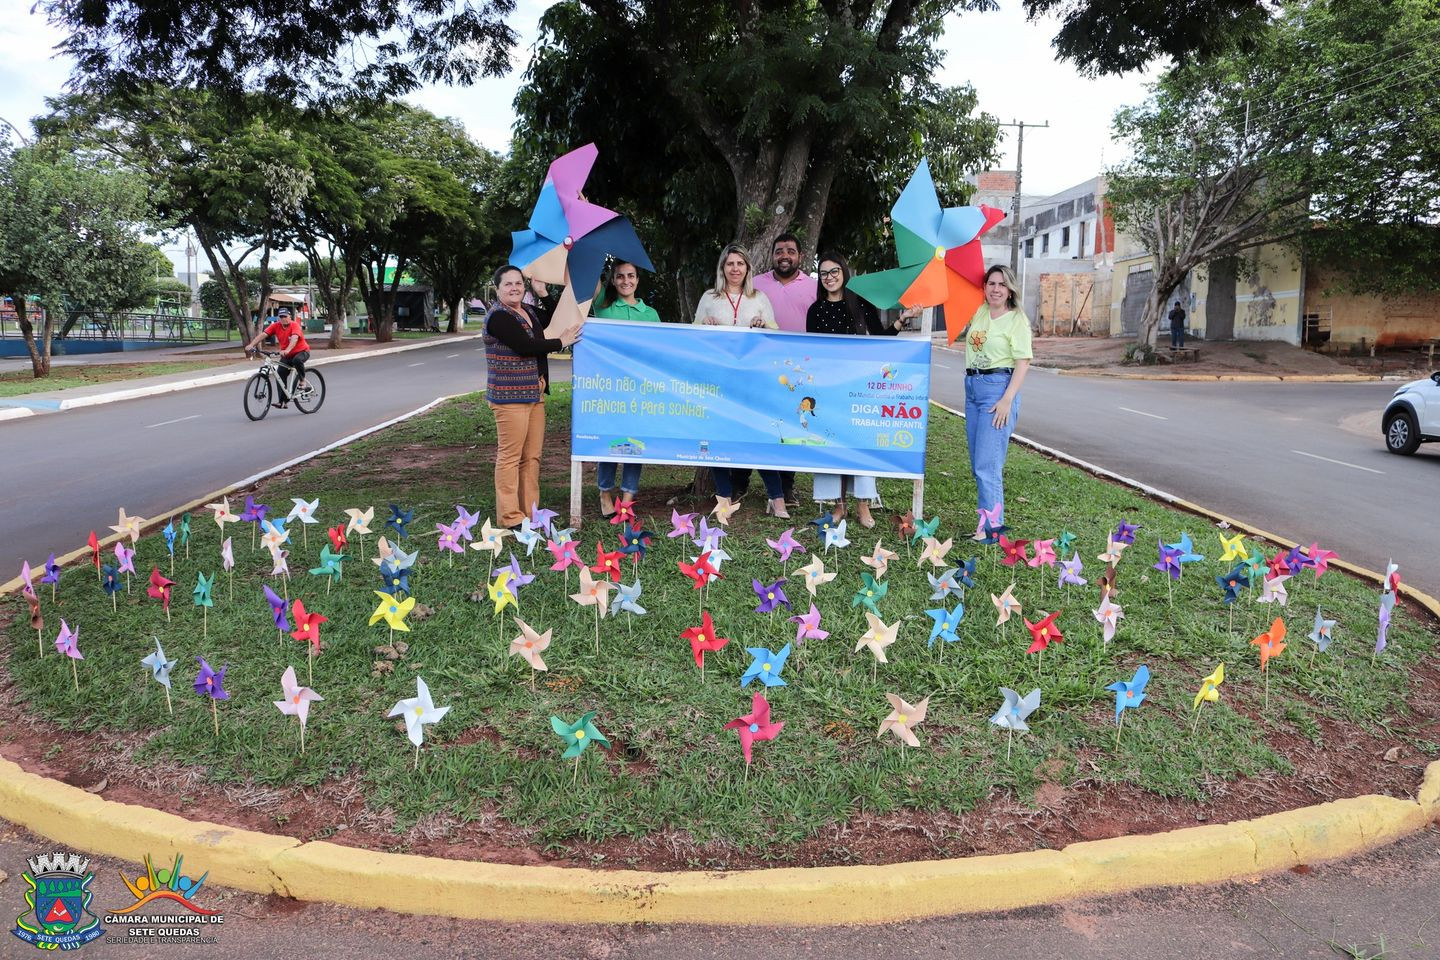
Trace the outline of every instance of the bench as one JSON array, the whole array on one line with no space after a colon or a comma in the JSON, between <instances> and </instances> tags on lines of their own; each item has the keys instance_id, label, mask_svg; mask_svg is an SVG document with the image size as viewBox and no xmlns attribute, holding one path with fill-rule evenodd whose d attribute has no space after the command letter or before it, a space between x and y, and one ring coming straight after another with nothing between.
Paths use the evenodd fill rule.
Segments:
<instances>
[{"instance_id":1,"label":"bench","mask_svg":"<svg viewBox=\"0 0 1440 960\"><path fill-rule=\"evenodd\" d=\"M1191 363L1198 362L1200 356L1200 352L1198 348L1190 347L1183 347L1181 348L1169 348L1168 351L1169 358L1171 363Z\"/></svg>"}]
</instances>

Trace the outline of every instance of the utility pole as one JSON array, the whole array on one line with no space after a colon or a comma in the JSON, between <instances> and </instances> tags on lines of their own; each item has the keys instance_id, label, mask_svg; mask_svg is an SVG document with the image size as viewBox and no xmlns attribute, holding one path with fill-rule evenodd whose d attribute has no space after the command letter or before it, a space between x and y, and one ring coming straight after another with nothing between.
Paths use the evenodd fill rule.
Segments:
<instances>
[{"instance_id":1,"label":"utility pole","mask_svg":"<svg viewBox=\"0 0 1440 960\"><path fill-rule=\"evenodd\" d=\"M1049 127L1048 120L1040 124L1017 121L999 124L1002 127L1013 127L1018 129L1015 190L1012 206L1011 243L1010 269L1018 274L1020 266L1019 248L1021 228L1020 215L1022 184L1023 154L1023 140L1026 127L1045 129Z\"/></svg>"}]
</instances>

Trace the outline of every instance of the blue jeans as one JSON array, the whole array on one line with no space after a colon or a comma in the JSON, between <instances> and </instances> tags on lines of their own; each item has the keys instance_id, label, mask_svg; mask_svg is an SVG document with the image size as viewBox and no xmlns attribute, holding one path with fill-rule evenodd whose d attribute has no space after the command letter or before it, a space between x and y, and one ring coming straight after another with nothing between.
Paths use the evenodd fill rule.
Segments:
<instances>
[{"instance_id":1,"label":"blue jeans","mask_svg":"<svg viewBox=\"0 0 1440 960\"><path fill-rule=\"evenodd\" d=\"M989 409L997 403L1011 383L1011 371L1003 371L965 377L966 401L966 429L973 476L976 485L978 505L986 509L1001 505L1000 521L1004 520L1003 507L1004 501L1003 470L1010 437L1014 430L1020 408L1020 396L1014 396L1007 424L998 430L994 427Z\"/></svg>"},{"instance_id":2,"label":"blue jeans","mask_svg":"<svg viewBox=\"0 0 1440 960\"><path fill-rule=\"evenodd\" d=\"M1171 345L1172 349L1184 348L1185 331L1185 327L1172 325L1170 331Z\"/></svg>"},{"instance_id":3,"label":"blue jeans","mask_svg":"<svg viewBox=\"0 0 1440 960\"><path fill-rule=\"evenodd\" d=\"M639 484L643 464L626 461L621 468L621 478L620 487L623 492L633 495L639 492ZM597 485L600 492L614 491L617 467L617 463L597 463Z\"/></svg>"},{"instance_id":4,"label":"blue jeans","mask_svg":"<svg viewBox=\"0 0 1440 960\"><path fill-rule=\"evenodd\" d=\"M711 468L717 495L727 499L731 498L736 487L740 488L742 492L749 482L750 468ZM773 500L783 497L783 486L779 472L771 470L759 470L758 472L765 487L767 498Z\"/></svg>"}]
</instances>

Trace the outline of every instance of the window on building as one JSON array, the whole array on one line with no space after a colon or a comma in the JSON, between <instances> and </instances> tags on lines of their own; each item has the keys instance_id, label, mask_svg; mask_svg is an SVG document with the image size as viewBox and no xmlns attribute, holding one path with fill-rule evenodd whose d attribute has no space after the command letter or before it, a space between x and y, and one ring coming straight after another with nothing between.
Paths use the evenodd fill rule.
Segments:
<instances>
[{"instance_id":1,"label":"window on building","mask_svg":"<svg viewBox=\"0 0 1440 960\"><path fill-rule=\"evenodd\" d=\"M1034 258L1034 238L1025 239L1024 250L1024 254L1026 258Z\"/></svg>"},{"instance_id":2,"label":"window on building","mask_svg":"<svg viewBox=\"0 0 1440 960\"><path fill-rule=\"evenodd\" d=\"M1070 239L1071 229L1068 225L1061 229L1061 237L1060 250L1068 249L1070 245Z\"/></svg>"},{"instance_id":3,"label":"window on building","mask_svg":"<svg viewBox=\"0 0 1440 960\"><path fill-rule=\"evenodd\" d=\"M1088 233L1088 224L1083 220L1079 225L1077 239L1077 246L1076 253L1077 257L1082 258L1086 257L1086 240Z\"/></svg>"},{"instance_id":4,"label":"window on building","mask_svg":"<svg viewBox=\"0 0 1440 960\"><path fill-rule=\"evenodd\" d=\"M1041 254L1048 253L1050 237L1049 232L1041 236Z\"/></svg>"}]
</instances>

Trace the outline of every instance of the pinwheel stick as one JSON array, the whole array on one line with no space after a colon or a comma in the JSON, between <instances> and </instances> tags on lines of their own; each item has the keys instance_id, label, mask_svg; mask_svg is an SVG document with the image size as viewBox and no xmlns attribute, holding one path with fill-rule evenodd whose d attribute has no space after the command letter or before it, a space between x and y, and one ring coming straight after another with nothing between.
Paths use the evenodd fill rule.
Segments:
<instances>
[{"instance_id":1,"label":"pinwheel stick","mask_svg":"<svg viewBox=\"0 0 1440 960\"><path fill-rule=\"evenodd\" d=\"M37 627L37 647L39 658L43 659L44 655L44 648L42 634L42 630Z\"/></svg>"},{"instance_id":2,"label":"pinwheel stick","mask_svg":"<svg viewBox=\"0 0 1440 960\"><path fill-rule=\"evenodd\" d=\"M287 603L289 602L288 593L288 583L289 579L288 572L283 575L283 596Z\"/></svg>"},{"instance_id":3,"label":"pinwheel stick","mask_svg":"<svg viewBox=\"0 0 1440 960\"><path fill-rule=\"evenodd\" d=\"M208 638L208 608L203 606L202 607L202 638Z\"/></svg>"},{"instance_id":4,"label":"pinwheel stick","mask_svg":"<svg viewBox=\"0 0 1440 960\"><path fill-rule=\"evenodd\" d=\"M1167 573L1167 587L1168 601L1171 608L1173 609L1173 585L1174 581L1173 578L1169 578Z\"/></svg>"},{"instance_id":5,"label":"pinwheel stick","mask_svg":"<svg viewBox=\"0 0 1440 960\"><path fill-rule=\"evenodd\" d=\"M363 561L365 558L365 539L363 535L360 535L358 538L360 542L360 559Z\"/></svg>"},{"instance_id":6,"label":"pinwheel stick","mask_svg":"<svg viewBox=\"0 0 1440 960\"><path fill-rule=\"evenodd\" d=\"M595 650L597 657L600 651L599 636L599 606L597 602L594 607L595 611L595 629L594 633L595 645Z\"/></svg>"},{"instance_id":7,"label":"pinwheel stick","mask_svg":"<svg viewBox=\"0 0 1440 960\"><path fill-rule=\"evenodd\" d=\"M1120 736L1123 729L1123 723L1125 715L1123 710L1117 723L1116 748L1118 748L1120 741Z\"/></svg>"},{"instance_id":8,"label":"pinwheel stick","mask_svg":"<svg viewBox=\"0 0 1440 960\"><path fill-rule=\"evenodd\" d=\"M126 590L128 596L131 592L130 574L127 571L126 576Z\"/></svg>"},{"instance_id":9,"label":"pinwheel stick","mask_svg":"<svg viewBox=\"0 0 1440 960\"><path fill-rule=\"evenodd\" d=\"M300 725L300 748L302 755L305 753L305 726L302 722Z\"/></svg>"},{"instance_id":10,"label":"pinwheel stick","mask_svg":"<svg viewBox=\"0 0 1440 960\"><path fill-rule=\"evenodd\" d=\"M165 608L166 617L167 619L167 623L171 622L170 610L168 604L167 604Z\"/></svg>"},{"instance_id":11,"label":"pinwheel stick","mask_svg":"<svg viewBox=\"0 0 1440 960\"><path fill-rule=\"evenodd\" d=\"M115 594L112 593L112 613L118 613L118 603Z\"/></svg>"},{"instance_id":12,"label":"pinwheel stick","mask_svg":"<svg viewBox=\"0 0 1440 960\"><path fill-rule=\"evenodd\" d=\"M170 715L173 716L173 704L171 699L171 695L169 687L165 687L165 694L167 702L167 710Z\"/></svg>"},{"instance_id":13,"label":"pinwheel stick","mask_svg":"<svg viewBox=\"0 0 1440 960\"><path fill-rule=\"evenodd\" d=\"M169 560L169 574L172 578L174 575L174 561L173 548L170 553Z\"/></svg>"},{"instance_id":14,"label":"pinwheel stick","mask_svg":"<svg viewBox=\"0 0 1440 960\"><path fill-rule=\"evenodd\" d=\"M572 779L572 786L578 781L578 771L580 760L580 756L578 753L574 760Z\"/></svg>"},{"instance_id":15,"label":"pinwheel stick","mask_svg":"<svg viewBox=\"0 0 1440 960\"><path fill-rule=\"evenodd\" d=\"M313 667L314 645L310 644L307 651L307 684L313 686ZM302 726L302 753L303 751L303 724Z\"/></svg>"},{"instance_id":16,"label":"pinwheel stick","mask_svg":"<svg viewBox=\"0 0 1440 960\"><path fill-rule=\"evenodd\" d=\"M1010 759L1013 742L1013 728L1007 727L1007 763Z\"/></svg>"},{"instance_id":17,"label":"pinwheel stick","mask_svg":"<svg viewBox=\"0 0 1440 960\"><path fill-rule=\"evenodd\" d=\"M1269 686L1268 663L1262 671L1264 674L1264 695L1262 707L1262 712L1268 712L1268 690Z\"/></svg>"},{"instance_id":18,"label":"pinwheel stick","mask_svg":"<svg viewBox=\"0 0 1440 960\"><path fill-rule=\"evenodd\" d=\"M418 770L418 763L420 755L420 745L416 744L414 760L412 764L412 771Z\"/></svg>"},{"instance_id":19,"label":"pinwheel stick","mask_svg":"<svg viewBox=\"0 0 1440 960\"><path fill-rule=\"evenodd\" d=\"M877 683L877 677L878 661L872 658L872 684Z\"/></svg>"},{"instance_id":20,"label":"pinwheel stick","mask_svg":"<svg viewBox=\"0 0 1440 960\"><path fill-rule=\"evenodd\" d=\"M56 595L55 593L56 589L56 585L55 581L51 581L52 591L52 605L56 599Z\"/></svg>"},{"instance_id":21,"label":"pinwheel stick","mask_svg":"<svg viewBox=\"0 0 1440 960\"><path fill-rule=\"evenodd\" d=\"M72 658L70 662L72 669L72 678L74 682L75 690L79 692L78 681L78 673L76 667L76 661Z\"/></svg>"},{"instance_id":22,"label":"pinwheel stick","mask_svg":"<svg viewBox=\"0 0 1440 960\"><path fill-rule=\"evenodd\" d=\"M252 552L256 547L256 536L259 525L257 520L252 526Z\"/></svg>"},{"instance_id":23,"label":"pinwheel stick","mask_svg":"<svg viewBox=\"0 0 1440 960\"><path fill-rule=\"evenodd\" d=\"M1198 725L1204 706L1203 701L1194 711L1194 720L1192 724L1192 739L1198 730Z\"/></svg>"},{"instance_id":24,"label":"pinwheel stick","mask_svg":"<svg viewBox=\"0 0 1440 960\"><path fill-rule=\"evenodd\" d=\"M302 543L305 549L308 550L308 534L307 525L302 523Z\"/></svg>"},{"instance_id":25,"label":"pinwheel stick","mask_svg":"<svg viewBox=\"0 0 1440 960\"><path fill-rule=\"evenodd\" d=\"M218 738L218 709L216 701L212 696L211 700L214 735Z\"/></svg>"}]
</instances>

